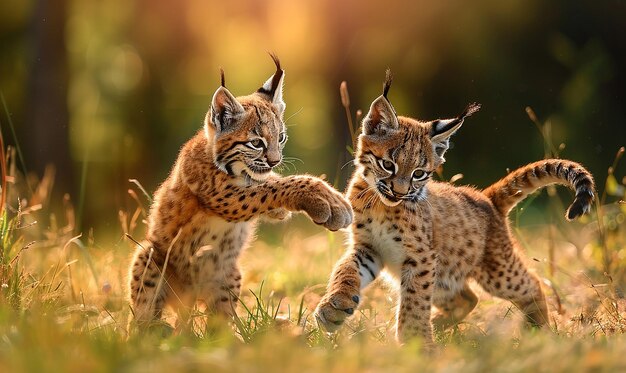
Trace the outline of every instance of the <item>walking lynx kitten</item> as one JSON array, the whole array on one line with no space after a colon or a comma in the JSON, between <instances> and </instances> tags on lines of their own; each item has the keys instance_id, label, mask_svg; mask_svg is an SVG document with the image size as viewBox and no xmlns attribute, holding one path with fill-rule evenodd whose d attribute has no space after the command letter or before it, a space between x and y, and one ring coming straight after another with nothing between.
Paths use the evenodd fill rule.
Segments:
<instances>
[{"instance_id":1,"label":"walking lynx kitten","mask_svg":"<svg viewBox=\"0 0 626 373\"><path fill-rule=\"evenodd\" d=\"M350 182L347 193L355 214L348 251L335 267L329 282L327 292L314 312L318 322L329 331L335 331L359 304L361 290L375 279L384 268L400 283L400 292L396 336L400 342L419 334L428 346L432 345L431 306L439 309L432 319L435 328L443 329L461 321L476 305L478 299L468 286L467 281L473 279L492 295L512 301L524 313L531 324L540 326L548 322L546 302L537 276L528 271L519 248L510 232L507 213L520 201L537 189L553 183L568 185L576 191L576 196L567 213L567 219L573 219L589 211L594 195L593 177L580 165L567 160L549 159L533 163L514 171L483 191L430 180L432 173L443 163L450 136L459 129L465 118L479 110L479 105L471 104L458 118L425 122L397 115L387 98L392 78L388 71L383 94L374 101L364 120L355 159L357 168Z\"/></svg>"},{"instance_id":2,"label":"walking lynx kitten","mask_svg":"<svg viewBox=\"0 0 626 373\"><path fill-rule=\"evenodd\" d=\"M235 98L225 86L222 71L222 83L215 93L203 129L184 145L169 176L157 190L151 207L146 240L137 247L130 268L130 296L136 322L141 325L159 318L166 303L174 303L178 306L191 307L197 299L204 301L209 308L220 314L229 315L234 312L240 290L241 277L237 262L240 253L247 246L254 231L256 218L263 214L272 218L283 219L289 216L289 211L305 211L315 223L334 231L347 226L352 222L352 210L347 200L323 180L309 176L295 176L281 177L271 171L282 161L282 150L287 139L283 117L285 106L282 93L284 73L277 58L273 56L277 72L256 92L250 95Z\"/></svg>"}]
</instances>

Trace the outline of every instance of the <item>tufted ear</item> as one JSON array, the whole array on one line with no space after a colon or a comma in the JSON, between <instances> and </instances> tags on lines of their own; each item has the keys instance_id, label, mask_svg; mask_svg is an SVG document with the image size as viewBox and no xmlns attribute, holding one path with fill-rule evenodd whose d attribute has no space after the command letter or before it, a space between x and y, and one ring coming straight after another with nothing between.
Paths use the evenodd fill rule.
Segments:
<instances>
[{"instance_id":1,"label":"tufted ear","mask_svg":"<svg viewBox=\"0 0 626 373\"><path fill-rule=\"evenodd\" d=\"M283 99L283 90L284 78L285 74L283 69L281 68L279 59L276 55L269 53L274 62L276 66L276 71L263 85L257 92L266 95L273 104L277 107L280 114L282 115L285 111L286 105Z\"/></svg>"},{"instance_id":2,"label":"tufted ear","mask_svg":"<svg viewBox=\"0 0 626 373\"><path fill-rule=\"evenodd\" d=\"M395 129L398 127L398 123L395 111L391 105L385 97L380 96L372 103L369 111L363 120L363 133L367 135L376 134L383 134L390 129Z\"/></svg>"},{"instance_id":3,"label":"tufted ear","mask_svg":"<svg viewBox=\"0 0 626 373\"><path fill-rule=\"evenodd\" d=\"M430 133L432 142L438 142L448 138L459 129L465 119L480 110L481 104L473 103L468 105L464 111L461 115L457 117L452 119L438 120L433 121L431 125L431 131Z\"/></svg>"},{"instance_id":4,"label":"tufted ear","mask_svg":"<svg viewBox=\"0 0 626 373\"><path fill-rule=\"evenodd\" d=\"M217 133L228 131L232 129L245 112L243 107L224 85L224 76L222 70L222 86L217 89L213 96L211 106L206 119L208 125L212 125L216 132Z\"/></svg>"},{"instance_id":5,"label":"tufted ear","mask_svg":"<svg viewBox=\"0 0 626 373\"><path fill-rule=\"evenodd\" d=\"M480 110L481 104L473 103L468 105L461 115L452 119L436 120L431 123L431 129L430 134L433 145L433 149L440 158L442 163L445 161L443 157L444 153L449 147L449 138L460 128L464 121L464 119L470 116Z\"/></svg>"},{"instance_id":6,"label":"tufted ear","mask_svg":"<svg viewBox=\"0 0 626 373\"><path fill-rule=\"evenodd\" d=\"M392 81L391 71L387 68L386 77L383 87L383 94L380 96L372 103L369 111L363 120L363 133L368 135L376 133L383 134L389 129L396 129L398 126L397 116L395 110L389 101L387 97Z\"/></svg>"}]
</instances>

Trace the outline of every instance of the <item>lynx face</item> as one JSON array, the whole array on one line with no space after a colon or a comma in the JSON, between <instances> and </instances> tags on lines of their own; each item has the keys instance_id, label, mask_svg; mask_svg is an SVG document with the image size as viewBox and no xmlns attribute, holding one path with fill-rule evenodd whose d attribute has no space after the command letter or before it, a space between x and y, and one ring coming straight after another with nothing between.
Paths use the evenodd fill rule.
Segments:
<instances>
[{"instance_id":1,"label":"lynx face","mask_svg":"<svg viewBox=\"0 0 626 373\"><path fill-rule=\"evenodd\" d=\"M266 103L262 94L256 93L250 96L237 98L244 111L233 125L234 129L218 133L214 140L214 158L219 169L237 177L250 178L256 181L262 181L266 179L272 169L282 162L282 152L287 140L286 130L282 119L282 115L272 103Z\"/></svg>"},{"instance_id":2,"label":"lynx face","mask_svg":"<svg viewBox=\"0 0 626 373\"><path fill-rule=\"evenodd\" d=\"M212 142L213 155L218 168L232 176L249 181L261 182L268 178L272 169L282 162L282 151L287 140L286 130L283 120L285 105L282 94L282 89L284 78L284 73L276 59L277 72L267 80L265 84L256 92L247 96L235 97L222 85L214 94L211 107L205 121L205 133Z\"/></svg>"},{"instance_id":3,"label":"lynx face","mask_svg":"<svg viewBox=\"0 0 626 373\"><path fill-rule=\"evenodd\" d=\"M363 129L359 139L356 162L370 188L374 189L382 202L388 206L396 206L403 202L416 202L426 198L426 186L436 168L445 162L443 155L448 148L450 136L459 129L465 118L478 110L481 105L471 104L458 118L423 122L410 118L398 116L386 96L392 77L388 74L383 94L373 102L369 112L363 121Z\"/></svg>"},{"instance_id":4,"label":"lynx face","mask_svg":"<svg viewBox=\"0 0 626 373\"><path fill-rule=\"evenodd\" d=\"M359 139L359 153L357 157L358 166L364 168L362 173L367 182L376 192L382 202L389 206L396 206L404 201L415 202L426 197L425 186L438 164L430 134L430 124L421 123L409 118L400 117L395 119L396 127L392 128L386 128L384 133L376 132L362 134Z\"/></svg>"}]
</instances>

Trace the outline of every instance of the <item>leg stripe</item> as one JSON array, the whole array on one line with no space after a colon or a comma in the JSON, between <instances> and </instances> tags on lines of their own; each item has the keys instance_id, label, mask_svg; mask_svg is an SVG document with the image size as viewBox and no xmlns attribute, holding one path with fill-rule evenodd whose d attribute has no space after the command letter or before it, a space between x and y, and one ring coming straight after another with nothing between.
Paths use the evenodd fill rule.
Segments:
<instances>
[{"instance_id":1,"label":"leg stripe","mask_svg":"<svg viewBox=\"0 0 626 373\"><path fill-rule=\"evenodd\" d=\"M374 273L370 267L366 264L363 264L363 267L368 271L372 278L373 279L377 278L376 277Z\"/></svg>"}]
</instances>

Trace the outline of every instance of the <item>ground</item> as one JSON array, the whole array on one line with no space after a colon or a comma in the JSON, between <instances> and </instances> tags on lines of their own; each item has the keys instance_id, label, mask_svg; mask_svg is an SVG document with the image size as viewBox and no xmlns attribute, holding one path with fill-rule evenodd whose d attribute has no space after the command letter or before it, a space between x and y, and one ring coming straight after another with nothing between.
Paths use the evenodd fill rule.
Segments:
<instances>
[{"instance_id":1,"label":"ground","mask_svg":"<svg viewBox=\"0 0 626 373\"><path fill-rule=\"evenodd\" d=\"M480 305L457 327L437 336L439 349L434 355L421 354L419 340L401 347L394 342L394 288L377 280L365 293L361 307L337 335L329 335L319 330L311 315L323 291L333 265L344 250L344 233L324 232L301 215L287 223L261 225L259 237L241 258L244 276L242 300L236 320L230 325L198 313L195 333L176 333L166 324L140 336L126 334L130 311L126 296L126 274L133 243L123 233L139 238L145 227L141 220L149 200L134 186L138 209L120 213L120 231L101 238L93 231L73 237L71 206L64 212L69 224L59 222L44 229L33 220L38 212L25 206L4 216L1 233L3 245L0 306L0 371L190 371L200 370L223 371L417 371L473 372L496 371L615 371L626 368L626 320L626 304L622 292L625 279L626 232L624 228L625 204L602 202L591 215L573 223L565 222L559 195L545 196L535 202L532 197L512 214L514 231L532 267L543 279L551 313L550 329L525 330L519 310L479 290ZM175 317L170 314L165 321L174 325ZM46 237L29 244L33 236Z\"/></svg>"}]
</instances>

